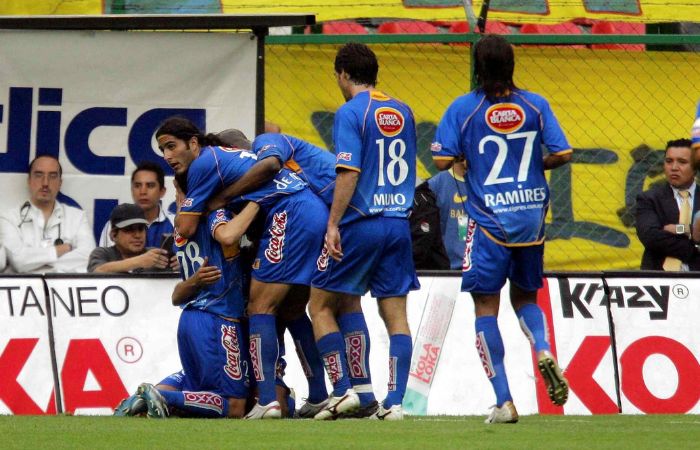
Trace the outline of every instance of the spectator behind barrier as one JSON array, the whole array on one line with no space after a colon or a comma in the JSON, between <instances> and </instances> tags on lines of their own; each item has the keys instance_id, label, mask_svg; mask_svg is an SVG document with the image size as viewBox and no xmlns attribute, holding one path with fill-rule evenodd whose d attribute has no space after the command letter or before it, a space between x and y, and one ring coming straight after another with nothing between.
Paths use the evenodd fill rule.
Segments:
<instances>
[{"instance_id":1,"label":"spectator behind barrier","mask_svg":"<svg viewBox=\"0 0 700 450\"><path fill-rule=\"evenodd\" d=\"M461 269L465 248L468 218L465 212L465 207L467 186L464 177L466 170L466 162L462 160L454 163L453 167L449 170L441 172L428 180L428 184L436 199L436 204L439 209L441 234L450 264L450 269Z\"/></svg>"},{"instance_id":2,"label":"spectator behind barrier","mask_svg":"<svg viewBox=\"0 0 700 450\"><path fill-rule=\"evenodd\" d=\"M166 192L164 171L158 164L151 162L142 162L131 174L131 191L133 202L143 209L147 223L146 247L160 247L164 239L173 234L174 215L162 208L161 201ZM111 222L107 222L101 233L98 246L107 247L114 245L111 237ZM175 260L170 263L174 264Z\"/></svg>"},{"instance_id":3,"label":"spectator behind barrier","mask_svg":"<svg viewBox=\"0 0 700 450\"><path fill-rule=\"evenodd\" d=\"M426 181L417 186L414 195L413 206L409 220L411 227L412 251L415 268L419 270L449 270L450 262L448 258L440 229L441 217L435 194Z\"/></svg>"},{"instance_id":4,"label":"spectator behind barrier","mask_svg":"<svg viewBox=\"0 0 700 450\"><path fill-rule=\"evenodd\" d=\"M667 142L664 160L664 172L667 182L656 186L644 192L637 197L636 212L636 229L638 238L645 247L641 263L641 270L692 271L700 270L700 255L696 242L691 239L690 218L700 210L698 191L699 189L695 182L694 158L691 149L691 141L687 139L680 139Z\"/></svg>"},{"instance_id":5,"label":"spectator behind barrier","mask_svg":"<svg viewBox=\"0 0 700 450\"><path fill-rule=\"evenodd\" d=\"M87 267L88 272L105 273L124 272L161 271L168 268L169 262L168 251L160 248L146 249L146 233L148 222L141 207L134 204L125 203L117 206L112 212L110 216L111 231L110 236L115 245L108 247L99 247L94 249L90 255Z\"/></svg>"},{"instance_id":6,"label":"spectator behind barrier","mask_svg":"<svg viewBox=\"0 0 700 450\"><path fill-rule=\"evenodd\" d=\"M90 224L84 211L60 202L56 200L62 184L62 169L58 159L49 155L36 156L29 165L28 178L29 200L20 205L14 206L0 213L0 241L5 248L8 262L12 270L19 273L70 272L84 272L90 251L95 247Z\"/></svg>"}]
</instances>

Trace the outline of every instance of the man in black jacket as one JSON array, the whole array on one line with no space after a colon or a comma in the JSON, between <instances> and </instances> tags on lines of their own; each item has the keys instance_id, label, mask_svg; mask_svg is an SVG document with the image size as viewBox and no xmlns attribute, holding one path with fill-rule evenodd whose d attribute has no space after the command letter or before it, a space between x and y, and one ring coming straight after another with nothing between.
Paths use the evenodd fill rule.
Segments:
<instances>
[{"instance_id":1,"label":"man in black jacket","mask_svg":"<svg viewBox=\"0 0 700 450\"><path fill-rule=\"evenodd\" d=\"M691 271L700 270L700 253L691 237L691 220L700 207L700 189L695 182L695 163L691 148L691 141L687 139L679 139L667 142L664 161L664 172L667 182L657 186L639 195L637 199L636 212L636 232L645 248L641 264L641 270Z\"/></svg>"}]
</instances>

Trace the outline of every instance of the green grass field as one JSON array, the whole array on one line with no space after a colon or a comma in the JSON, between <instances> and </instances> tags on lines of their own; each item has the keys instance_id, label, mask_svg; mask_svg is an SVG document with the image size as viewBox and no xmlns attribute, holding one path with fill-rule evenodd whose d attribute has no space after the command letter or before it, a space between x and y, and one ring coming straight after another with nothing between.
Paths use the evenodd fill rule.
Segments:
<instances>
[{"instance_id":1,"label":"green grass field","mask_svg":"<svg viewBox=\"0 0 700 450\"><path fill-rule=\"evenodd\" d=\"M700 448L700 416L657 415L651 416L525 416L515 425L484 425L482 417L439 417L409 418L401 422L383 422L364 420L349 420L321 423L308 420L256 421L185 419L153 420L138 418L48 416L0 416L0 448L62 449L133 448L180 448L303 449L307 448L330 449L425 449L504 448L587 449L591 448L640 449L677 449Z\"/></svg>"}]
</instances>

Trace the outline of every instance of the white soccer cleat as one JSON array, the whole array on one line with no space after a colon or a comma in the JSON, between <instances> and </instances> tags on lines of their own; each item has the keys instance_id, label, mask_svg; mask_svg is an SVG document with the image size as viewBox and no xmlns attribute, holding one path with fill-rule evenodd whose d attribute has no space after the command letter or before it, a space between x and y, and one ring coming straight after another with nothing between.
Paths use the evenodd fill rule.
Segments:
<instances>
[{"instance_id":1,"label":"white soccer cleat","mask_svg":"<svg viewBox=\"0 0 700 450\"><path fill-rule=\"evenodd\" d=\"M310 419L312 418L328 405L329 399L326 399L318 403L312 403L308 401L298 410L297 415L300 418L306 418Z\"/></svg>"},{"instance_id":2,"label":"white soccer cleat","mask_svg":"<svg viewBox=\"0 0 700 450\"><path fill-rule=\"evenodd\" d=\"M393 405L386 410L381 404L378 409L374 414L370 416L370 419L377 420L381 420L394 421L403 420L403 410L401 404L396 404L398 405Z\"/></svg>"},{"instance_id":3,"label":"white soccer cleat","mask_svg":"<svg viewBox=\"0 0 700 450\"><path fill-rule=\"evenodd\" d=\"M278 401L273 401L265 405L261 405L257 402L254 406L244 417L244 419L249 419L253 420L258 419L282 419L282 414L280 405Z\"/></svg>"},{"instance_id":4,"label":"white soccer cleat","mask_svg":"<svg viewBox=\"0 0 700 450\"><path fill-rule=\"evenodd\" d=\"M350 387L342 396L338 397L332 395L329 397L327 405L314 416L314 420L335 420L343 413L352 412L360 407L360 402L359 397L355 391Z\"/></svg>"},{"instance_id":5,"label":"white soccer cleat","mask_svg":"<svg viewBox=\"0 0 700 450\"><path fill-rule=\"evenodd\" d=\"M492 410L487 419L485 419L484 423L489 424L512 423L516 423L519 418L518 414L514 405L511 401L505 401L501 407L494 405L492 408Z\"/></svg>"}]
</instances>

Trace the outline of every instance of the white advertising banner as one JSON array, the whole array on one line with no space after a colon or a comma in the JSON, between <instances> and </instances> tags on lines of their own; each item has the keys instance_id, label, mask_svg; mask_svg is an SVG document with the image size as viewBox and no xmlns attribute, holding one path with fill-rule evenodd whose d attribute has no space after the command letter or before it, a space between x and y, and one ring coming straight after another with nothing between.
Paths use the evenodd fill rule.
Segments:
<instances>
[{"instance_id":1,"label":"white advertising banner","mask_svg":"<svg viewBox=\"0 0 700 450\"><path fill-rule=\"evenodd\" d=\"M43 281L41 277L0 277L0 353L0 414L56 414L56 407L54 397L54 384L49 342L48 323Z\"/></svg>"},{"instance_id":2,"label":"white advertising banner","mask_svg":"<svg viewBox=\"0 0 700 450\"><path fill-rule=\"evenodd\" d=\"M62 193L73 199L87 212L91 223L95 223L94 217L105 220L115 203L132 201L129 178L138 163L148 160L160 163L171 174L156 145L154 133L163 119L175 115L185 115L207 131L215 132L228 128L239 128L251 137L255 126L256 38L250 33L220 33L0 30L0 184L3 194L0 206L5 208L23 204L27 198L26 173L29 161L38 153L57 155L63 167ZM169 189L164 200L166 207L175 199L173 189Z\"/></svg>"},{"instance_id":3,"label":"white advertising banner","mask_svg":"<svg viewBox=\"0 0 700 450\"><path fill-rule=\"evenodd\" d=\"M614 414L618 412L613 359L608 319L602 278L579 278L566 276L559 278L547 278L545 288L537 300L547 316L551 316L552 324L550 343L570 384L569 399L562 411L567 414ZM541 396L541 412L556 412L561 409L547 404L548 400L545 394Z\"/></svg>"},{"instance_id":4,"label":"white advertising banner","mask_svg":"<svg viewBox=\"0 0 700 450\"><path fill-rule=\"evenodd\" d=\"M155 383L181 369L176 338L180 309L171 305L171 293L177 280L172 278L96 278L47 278L49 301L53 311L53 323L57 364L61 385L64 412L76 414L110 414L121 399L134 392L141 382Z\"/></svg>"},{"instance_id":5,"label":"white advertising banner","mask_svg":"<svg viewBox=\"0 0 700 450\"><path fill-rule=\"evenodd\" d=\"M689 278L607 278L610 295L610 303L614 324L617 353L619 363L622 413L633 414L673 413L677 414L700 413L700 334L697 329L700 324L700 280Z\"/></svg>"},{"instance_id":6,"label":"white advertising banner","mask_svg":"<svg viewBox=\"0 0 700 450\"><path fill-rule=\"evenodd\" d=\"M55 347L57 381L61 387L62 411L79 414L109 414L114 406L143 382L156 383L180 368L176 337L180 309L171 305L170 297L177 278L73 277L45 277L48 288L48 306L42 277L0 277L0 385L0 414L54 414L57 410L53 396L54 384L47 316L51 314ZM700 306L700 280L685 279L615 278L607 280L611 295L611 319L614 324L623 413L699 413L700 339L697 328ZM557 355L572 388L564 408L552 406L534 366L530 344L522 333L508 297L508 285L502 292L499 324L505 347L505 365L513 398L520 414L617 414L616 373L602 278L549 277L537 298L548 319L552 349ZM430 372L429 380L415 390L423 397L416 413L432 415L486 415L495 398L474 344L475 340L473 303L469 295L459 292L460 279L456 277L421 277L421 289L408 295L408 321L415 342L424 343L415 349L411 368L423 381ZM366 294L362 301L371 338L370 364L375 395L381 401L387 393L389 340L377 310L377 301ZM286 334L287 384L297 390L297 400L307 396L307 385L290 336ZM444 301L446 305L436 306L435 301Z\"/></svg>"}]
</instances>

